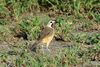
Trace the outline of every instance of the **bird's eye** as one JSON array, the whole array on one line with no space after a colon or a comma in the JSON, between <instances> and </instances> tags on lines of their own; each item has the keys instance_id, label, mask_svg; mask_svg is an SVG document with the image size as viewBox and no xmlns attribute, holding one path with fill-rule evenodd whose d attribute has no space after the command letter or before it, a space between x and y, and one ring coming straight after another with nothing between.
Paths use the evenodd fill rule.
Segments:
<instances>
[{"instance_id":1,"label":"bird's eye","mask_svg":"<svg viewBox=\"0 0 100 67\"><path fill-rule=\"evenodd\" d=\"M51 21L50 23L52 23Z\"/></svg>"}]
</instances>

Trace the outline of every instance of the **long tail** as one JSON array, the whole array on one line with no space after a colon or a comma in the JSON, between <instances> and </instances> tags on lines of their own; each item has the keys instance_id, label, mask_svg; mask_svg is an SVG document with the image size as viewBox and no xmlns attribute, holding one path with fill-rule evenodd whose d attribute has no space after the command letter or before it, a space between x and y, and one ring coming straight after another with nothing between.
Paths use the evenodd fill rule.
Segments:
<instances>
[{"instance_id":1,"label":"long tail","mask_svg":"<svg viewBox=\"0 0 100 67\"><path fill-rule=\"evenodd\" d=\"M31 46L30 50L36 52L37 45L39 44L39 41L37 41Z\"/></svg>"}]
</instances>

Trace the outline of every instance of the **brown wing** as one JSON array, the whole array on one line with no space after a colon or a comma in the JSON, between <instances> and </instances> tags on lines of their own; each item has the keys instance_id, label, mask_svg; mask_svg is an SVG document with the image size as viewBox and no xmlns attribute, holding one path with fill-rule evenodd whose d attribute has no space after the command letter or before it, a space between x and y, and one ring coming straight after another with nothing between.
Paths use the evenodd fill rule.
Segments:
<instances>
[{"instance_id":1,"label":"brown wing","mask_svg":"<svg viewBox=\"0 0 100 67\"><path fill-rule=\"evenodd\" d=\"M46 37L53 34L53 28L47 27L46 26L40 34L38 38L38 40L41 40Z\"/></svg>"}]
</instances>

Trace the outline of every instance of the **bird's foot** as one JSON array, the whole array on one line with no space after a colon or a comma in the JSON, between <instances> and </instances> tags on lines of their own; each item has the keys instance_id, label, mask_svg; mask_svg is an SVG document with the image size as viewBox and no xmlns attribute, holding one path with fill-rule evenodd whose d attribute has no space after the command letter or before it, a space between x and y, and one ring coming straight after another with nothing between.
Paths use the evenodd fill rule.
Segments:
<instances>
[{"instance_id":1,"label":"bird's foot","mask_svg":"<svg viewBox=\"0 0 100 67\"><path fill-rule=\"evenodd\" d=\"M47 47L47 51L50 53L52 51L48 48Z\"/></svg>"}]
</instances>

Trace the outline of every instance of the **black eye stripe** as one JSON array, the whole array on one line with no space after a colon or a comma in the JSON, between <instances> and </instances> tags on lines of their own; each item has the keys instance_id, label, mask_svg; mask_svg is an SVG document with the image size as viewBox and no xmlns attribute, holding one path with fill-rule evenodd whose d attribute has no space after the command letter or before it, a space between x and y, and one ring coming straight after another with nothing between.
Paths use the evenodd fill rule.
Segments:
<instances>
[{"instance_id":1,"label":"black eye stripe","mask_svg":"<svg viewBox=\"0 0 100 67\"><path fill-rule=\"evenodd\" d=\"M51 21L48 23L54 23L56 21Z\"/></svg>"}]
</instances>

